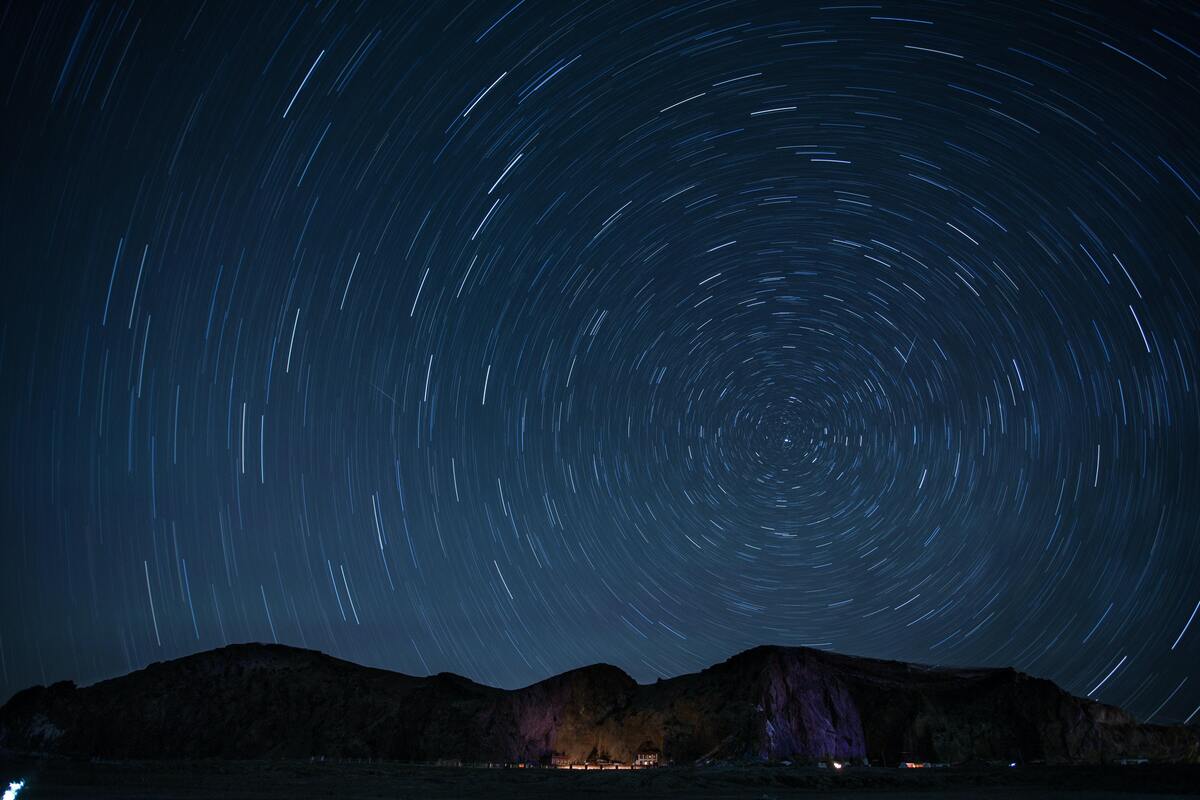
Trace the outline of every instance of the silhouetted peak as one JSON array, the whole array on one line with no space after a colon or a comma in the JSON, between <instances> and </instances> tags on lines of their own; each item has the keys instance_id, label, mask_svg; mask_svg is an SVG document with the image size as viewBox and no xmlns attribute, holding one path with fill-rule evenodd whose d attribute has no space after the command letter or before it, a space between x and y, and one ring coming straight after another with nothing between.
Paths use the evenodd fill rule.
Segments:
<instances>
[{"instance_id":1,"label":"silhouetted peak","mask_svg":"<svg viewBox=\"0 0 1200 800\"><path fill-rule=\"evenodd\" d=\"M636 681L623 670L611 664L599 663L572 669L539 682L533 686L568 686L583 689L592 689L612 691L630 691L638 687Z\"/></svg>"}]
</instances>

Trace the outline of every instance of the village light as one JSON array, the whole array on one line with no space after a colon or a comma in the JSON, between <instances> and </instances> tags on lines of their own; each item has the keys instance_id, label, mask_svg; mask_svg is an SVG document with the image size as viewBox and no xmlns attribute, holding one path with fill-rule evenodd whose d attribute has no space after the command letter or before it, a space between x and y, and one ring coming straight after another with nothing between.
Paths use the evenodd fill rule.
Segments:
<instances>
[{"instance_id":1,"label":"village light","mask_svg":"<svg viewBox=\"0 0 1200 800\"><path fill-rule=\"evenodd\" d=\"M834 769L839 769L839 770L843 768L843 764L839 762L835 761L833 763L832 761Z\"/></svg>"},{"instance_id":2,"label":"village light","mask_svg":"<svg viewBox=\"0 0 1200 800\"><path fill-rule=\"evenodd\" d=\"M4 792L2 800L16 800L18 793L25 787L25 783L23 780L10 782L6 791Z\"/></svg>"}]
</instances>

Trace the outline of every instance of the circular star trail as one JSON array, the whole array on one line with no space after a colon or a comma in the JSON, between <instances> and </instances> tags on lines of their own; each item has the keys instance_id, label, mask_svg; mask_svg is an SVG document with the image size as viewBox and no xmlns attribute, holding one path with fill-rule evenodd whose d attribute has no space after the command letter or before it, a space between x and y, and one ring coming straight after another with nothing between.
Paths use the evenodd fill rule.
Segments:
<instances>
[{"instance_id":1,"label":"circular star trail","mask_svg":"<svg viewBox=\"0 0 1200 800\"><path fill-rule=\"evenodd\" d=\"M518 686L584 663L611 661L643 681L696 669L757 643L781 643L938 664L1011 665L1161 722L1189 719L1200 699L1200 550L1197 256L1200 251L1200 154L1191 111L1200 106L1200 20L1182 4L1128 4L1116 16L1068 4L553 3L263 4L17 3L0 12L3 167L0 171L2 476L0 480L0 694L65 676L87 681L236 640L280 641L415 674L451 670L494 685Z\"/></svg>"}]
</instances>

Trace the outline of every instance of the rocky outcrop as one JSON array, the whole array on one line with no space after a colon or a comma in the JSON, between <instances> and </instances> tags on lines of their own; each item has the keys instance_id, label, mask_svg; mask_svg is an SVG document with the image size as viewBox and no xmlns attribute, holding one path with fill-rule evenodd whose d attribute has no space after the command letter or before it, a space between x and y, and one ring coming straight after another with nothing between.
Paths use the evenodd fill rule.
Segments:
<instances>
[{"instance_id":1,"label":"rocky outcrop","mask_svg":"<svg viewBox=\"0 0 1200 800\"><path fill-rule=\"evenodd\" d=\"M605 758L627 762L647 743L660 750L664 760L682 763L710 758L754 761L838 759L894 763L898 761L1044 760L1051 763L1103 762L1130 755L1177 762L1200 761L1200 733L1194 728L1141 725L1123 710L1071 696L1052 683L1007 669L947 669L851 657L803 648L758 647L697 673L642 686L616 667L600 665L570 671L516 691L494 689L451 674L415 677L360 666L311 651L273 645L236 645L164 663L85 688L66 682L19 692L0 711L0 749L117 758L179 758L368 757L407 761L546 761L555 752L572 761Z\"/></svg>"}]
</instances>

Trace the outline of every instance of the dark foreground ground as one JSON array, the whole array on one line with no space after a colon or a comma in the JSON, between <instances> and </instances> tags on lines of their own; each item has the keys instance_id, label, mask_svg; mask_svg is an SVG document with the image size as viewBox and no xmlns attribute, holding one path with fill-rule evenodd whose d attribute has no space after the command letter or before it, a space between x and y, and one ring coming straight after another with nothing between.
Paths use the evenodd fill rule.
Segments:
<instances>
[{"instance_id":1,"label":"dark foreground ground","mask_svg":"<svg viewBox=\"0 0 1200 800\"><path fill-rule=\"evenodd\" d=\"M554 770L504 770L429 767L386 763L235 762L221 761L95 763L61 760L0 759L0 791L12 780L26 780L17 800L60 798L195 800L203 798L240 798L264 800L312 798L415 800L447 800L451 798L494 798L498 800L546 800L553 798L656 800L663 798L694 798L698 800L767 800L806 797L964 800L968 798L1065 798L1192 797L1200 795L1200 767L1149 766L1131 767L1049 767L925 770L851 768L838 772L806 767L762 766L725 766L664 768L631 772L574 772Z\"/></svg>"}]
</instances>

